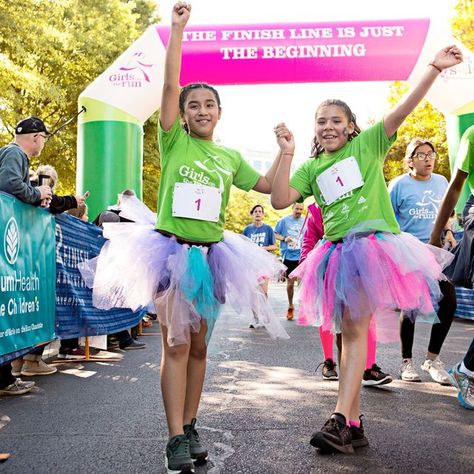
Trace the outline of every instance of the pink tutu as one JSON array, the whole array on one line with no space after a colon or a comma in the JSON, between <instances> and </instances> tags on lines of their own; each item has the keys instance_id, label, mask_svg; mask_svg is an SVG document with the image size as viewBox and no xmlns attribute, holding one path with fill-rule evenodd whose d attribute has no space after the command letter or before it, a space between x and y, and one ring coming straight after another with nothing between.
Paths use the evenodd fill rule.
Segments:
<instances>
[{"instance_id":1,"label":"pink tutu","mask_svg":"<svg viewBox=\"0 0 474 474\"><path fill-rule=\"evenodd\" d=\"M189 342L190 332L199 332L202 318L206 320L208 327L207 340L208 340L223 303L229 303L239 312L243 310L254 311L272 337L289 338L274 314L265 296L259 289L260 277L278 275L285 268L274 256L259 247L244 236L225 231L223 242L207 245L189 245L155 231L152 222L138 223L105 223L103 236L109 239L103 247L99 256L80 265L80 271L87 285L93 289L93 305L99 308L125 307L134 310L155 306L159 321L168 328L168 345L175 345ZM137 219L138 213L132 206L142 207L132 200L125 205L127 218ZM150 214L145 218L150 221Z\"/></svg>"},{"instance_id":2,"label":"pink tutu","mask_svg":"<svg viewBox=\"0 0 474 474\"><path fill-rule=\"evenodd\" d=\"M336 243L324 240L310 252L306 260L291 273L291 277L301 278L300 301L298 323L302 325L315 325L333 333L340 332L343 314L346 307L351 318L355 319L372 314L377 322L377 337L381 340L397 340L399 332L398 328L399 314L401 310L410 318L433 323L437 321L436 309L438 301L442 298L438 282L447 278L442 273L443 268L453 259L450 253L423 243L408 233L395 234L376 232L361 234L351 233L342 242Z\"/></svg>"}]
</instances>

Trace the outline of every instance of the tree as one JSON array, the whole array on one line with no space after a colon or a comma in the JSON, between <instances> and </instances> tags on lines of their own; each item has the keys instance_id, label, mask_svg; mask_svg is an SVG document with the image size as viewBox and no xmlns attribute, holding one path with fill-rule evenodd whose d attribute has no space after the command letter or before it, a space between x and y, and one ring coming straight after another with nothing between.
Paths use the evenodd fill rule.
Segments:
<instances>
[{"instance_id":1,"label":"tree","mask_svg":"<svg viewBox=\"0 0 474 474\"><path fill-rule=\"evenodd\" d=\"M474 2L471 0L459 0L455 7L457 14L452 23L452 27L454 35L457 39L463 43L466 47L472 51L474 51L474 37L473 33L474 29Z\"/></svg>"},{"instance_id":2,"label":"tree","mask_svg":"<svg viewBox=\"0 0 474 474\"><path fill-rule=\"evenodd\" d=\"M253 191L245 192L233 186L226 212L226 229L240 234L246 226L252 222L250 211L254 205L259 204L263 206L265 211L265 223L273 227L283 216L287 215L292 211L286 210L277 211L271 207L270 196Z\"/></svg>"},{"instance_id":3,"label":"tree","mask_svg":"<svg viewBox=\"0 0 474 474\"><path fill-rule=\"evenodd\" d=\"M0 100L0 139L3 144L12 139L14 127L19 119L31 115L40 116L53 130L77 113L77 102L79 94L135 40L141 35L148 25L156 21L154 1L148 0L138 0L134 2L122 0L109 0L103 3L92 0L24 0L21 8L9 0L0 0L0 85L2 92ZM72 122L49 141L41 156L32 160L31 167L35 168L41 163L51 164L57 169L60 179L59 193L73 193L75 186L76 149L77 127Z\"/></svg>"}]
</instances>

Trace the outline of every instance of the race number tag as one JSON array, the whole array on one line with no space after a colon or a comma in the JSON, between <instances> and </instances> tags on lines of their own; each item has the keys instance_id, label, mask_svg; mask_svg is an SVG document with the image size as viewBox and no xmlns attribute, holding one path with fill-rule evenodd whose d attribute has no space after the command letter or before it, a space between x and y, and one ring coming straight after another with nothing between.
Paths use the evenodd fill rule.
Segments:
<instances>
[{"instance_id":1,"label":"race number tag","mask_svg":"<svg viewBox=\"0 0 474 474\"><path fill-rule=\"evenodd\" d=\"M182 217L199 220L217 222L219 218L222 198L221 194L218 188L214 187L189 183L175 183L173 194L172 213L173 217Z\"/></svg>"},{"instance_id":2,"label":"race number tag","mask_svg":"<svg viewBox=\"0 0 474 474\"><path fill-rule=\"evenodd\" d=\"M331 204L345 194L355 189L362 187L364 183L357 161L354 157L349 157L337 163L319 175L316 180L326 204Z\"/></svg>"}]
</instances>

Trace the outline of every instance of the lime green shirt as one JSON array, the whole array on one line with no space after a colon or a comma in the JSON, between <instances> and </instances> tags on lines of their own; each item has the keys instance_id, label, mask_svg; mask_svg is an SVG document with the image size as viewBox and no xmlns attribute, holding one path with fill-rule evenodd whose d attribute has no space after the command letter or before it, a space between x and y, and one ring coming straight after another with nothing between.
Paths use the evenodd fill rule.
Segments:
<instances>
[{"instance_id":1,"label":"lime green shirt","mask_svg":"<svg viewBox=\"0 0 474 474\"><path fill-rule=\"evenodd\" d=\"M471 194L474 194L474 125L466 130L463 134L458 151L456 162L456 168L469 174L467 178L471 192Z\"/></svg>"},{"instance_id":2,"label":"lime green shirt","mask_svg":"<svg viewBox=\"0 0 474 474\"><path fill-rule=\"evenodd\" d=\"M399 226L396 220L384 179L383 170L384 159L388 151L396 139L396 133L390 140L386 135L383 122L381 121L361 133L342 148L332 153L322 153L316 158L312 158L303 163L290 180L290 186L299 192L304 200L312 194L322 211L326 238L331 241L342 240L352 228L359 231L370 230L376 230L396 233L400 232ZM354 157L360 169L364 184L360 187L341 196L331 204L326 204L316 180L318 176L330 167L349 157Z\"/></svg>"},{"instance_id":3,"label":"lime green shirt","mask_svg":"<svg viewBox=\"0 0 474 474\"><path fill-rule=\"evenodd\" d=\"M158 125L158 136L161 164L161 175L158 198L157 213L157 228L188 240L202 242L216 242L223 239L225 216L225 211L228 201L232 184L245 191L252 189L256 184L260 176L243 158L240 153L232 149L224 147L211 141L194 138L186 133L177 119L170 130L166 132ZM173 194L175 183L188 183L216 187L221 191L221 202L219 218L217 222L206 221L189 218L172 216Z\"/></svg>"}]
</instances>

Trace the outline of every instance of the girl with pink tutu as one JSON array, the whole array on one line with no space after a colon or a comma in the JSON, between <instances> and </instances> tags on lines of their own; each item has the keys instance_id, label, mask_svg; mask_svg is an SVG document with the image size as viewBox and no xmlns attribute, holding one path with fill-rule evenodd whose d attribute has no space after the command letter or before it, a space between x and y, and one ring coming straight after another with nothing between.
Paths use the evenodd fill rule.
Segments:
<instances>
[{"instance_id":1,"label":"girl with pink tutu","mask_svg":"<svg viewBox=\"0 0 474 474\"><path fill-rule=\"evenodd\" d=\"M213 141L213 133L221 114L220 98L216 90L207 84L191 84L181 89L179 83L183 32L190 15L191 6L179 1L173 8L171 31L167 49L158 135L161 161L161 171L156 228L152 224L148 213L138 209L134 200L122 202L121 209L134 224L110 224L103 234L109 239L96 260L83 269L83 275L93 286L94 305L103 308L117 307L142 308L154 303L161 326L162 341L161 386L169 432L165 461L169 473L194 473L193 463L206 462L208 451L201 443L195 424L205 375L207 344L222 304L230 301L237 309L258 310L259 320L273 337L288 338L286 333L272 312L264 294L259 291L259 278L279 274L284 268L276 258L243 236L224 231L224 216L232 184L246 191L251 189L268 194L281 156L264 177L250 167L240 154Z\"/></svg>"},{"instance_id":2,"label":"girl with pink tutu","mask_svg":"<svg viewBox=\"0 0 474 474\"><path fill-rule=\"evenodd\" d=\"M289 173L295 146L292 134L282 122L276 127L275 132L282 156L272 187L272 204L277 209L286 208L294 202L313 195L323 214L325 237L291 275L301 279L299 323L306 325L315 324L334 333L342 332L342 348L338 397L335 410L320 431L313 434L310 444L325 451L353 453L355 448L369 445L361 422L360 405L361 380L367 355L367 336L372 316L376 319L378 339L398 339L398 317L401 309L415 319L436 320L435 306L441 297L438 280L444 279L442 269L449 259L450 253L425 245L409 234L401 233L393 212L383 173L384 158L396 138L397 129L425 95L441 71L462 62L462 52L455 46L448 46L436 54L417 84L407 96L379 122L362 132L357 125L355 116L345 102L329 99L317 107L312 155L289 180Z\"/></svg>"}]
</instances>

